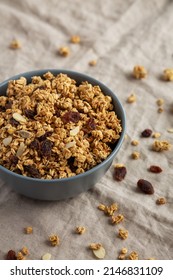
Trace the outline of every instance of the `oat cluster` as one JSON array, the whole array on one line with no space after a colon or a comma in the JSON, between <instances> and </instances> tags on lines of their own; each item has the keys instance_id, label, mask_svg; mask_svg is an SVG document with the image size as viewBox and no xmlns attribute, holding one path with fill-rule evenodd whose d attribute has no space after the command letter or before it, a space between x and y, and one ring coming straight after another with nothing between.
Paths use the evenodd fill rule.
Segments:
<instances>
[{"instance_id":1,"label":"oat cluster","mask_svg":"<svg viewBox=\"0 0 173 280\"><path fill-rule=\"evenodd\" d=\"M27 176L37 178L50 179L70 177L85 172L98 164L108 157L112 151L112 147L119 138L122 129L121 124L114 111L111 97L104 95L99 86L93 86L86 81L78 85L75 80L72 79L65 74L60 74L56 76L49 72L43 75L43 77L37 76L32 77L32 81L27 84L27 80L23 77L17 80L8 82L7 96L0 96L0 164L14 172Z\"/></svg>"}]
</instances>

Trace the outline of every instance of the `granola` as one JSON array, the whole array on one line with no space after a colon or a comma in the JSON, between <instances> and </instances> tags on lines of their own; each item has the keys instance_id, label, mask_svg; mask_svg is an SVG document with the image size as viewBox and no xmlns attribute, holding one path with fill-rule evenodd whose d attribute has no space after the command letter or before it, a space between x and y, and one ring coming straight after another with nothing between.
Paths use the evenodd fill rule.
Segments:
<instances>
[{"instance_id":1,"label":"granola","mask_svg":"<svg viewBox=\"0 0 173 280\"><path fill-rule=\"evenodd\" d=\"M147 71L143 66L137 65L135 67L134 65L133 74L136 79L139 79L146 78L147 74Z\"/></svg>"},{"instance_id":2,"label":"granola","mask_svg":"<svg viewBox=\"0 0 173 280\"><path fill-rule=\"evenodd\" d=\"M22 175L37 178L47 179L64 178L74 176L84 172L94 167L108 157L120 136L122 130L121 123L114 111L111 97L104 95L99 86L93 86L87 81L77 85L75 80L72 79L65 74L60 74L56 76L47 71L42 77L38 76L34 76L31 83L27 83L26 78L22 77L17 80L10 81L8 85L7 96L0 96L0 164L10 170Z\"/></svg>"}]
</instances>

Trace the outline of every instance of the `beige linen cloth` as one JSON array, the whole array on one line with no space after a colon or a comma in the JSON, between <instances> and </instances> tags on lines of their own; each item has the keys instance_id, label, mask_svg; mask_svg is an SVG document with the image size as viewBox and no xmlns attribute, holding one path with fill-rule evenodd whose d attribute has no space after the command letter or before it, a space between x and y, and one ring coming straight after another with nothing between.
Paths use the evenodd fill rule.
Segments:
<instances>
[{"instance_id":1,"label":"beige linen cloth","mask_svg":"<svg viewBox=\"0 0 173 280\"><path fill-rule=\"evenodd\" d=\"M101 243L106 251L105 259L110 260L117 259L122 246L128 248L128 252L136 251L139 255L139 259L173 259L173 150L161 153L153 152L151 146L154 140L152 137L143 139L140 136L142 130L149 128L162 134L160 139L167 140L173 144L173 134L167 132L167 129L173 127L173 82L165 82L160 78L165 68L173 67L173 1L165 0L156 1L152 0L125 0L90 0L86 1L74 0L36 0L0 0L0 82L13 75L27 71L48 68L69 69L85 73L101 81L114 91L124 106L127 117L127 137L113 163L124 163L127 169L127 175L121 183L113 180L113 165L102 179L96 184L94 188L73 198L57 202L46 202L33 200L17 194L0 180L0 259L4 259L8 250L12 249L17 252L25 245L30 251L29 259L38 260L46 252L52 253L52 259L94 259L92 252L88 249L88 245L93 242ZM116 201L120 207L118 213L124 214L125 220L122 224L113 226L109 222L109 218L96 208L101 203L108 205ZM145 195L137 190L137 181L142 178L151 181L156 192L152 195ZM148 71L148 77L144 80L136 80L131 77L132 70L135 64L144 65ZM52 248L47 242L49 234L57 234L60 238L60 245ZM65 58L58 55L56 50L62 46L69 46L71 52L69 56ZM18 50L9 50L9 44L13 38L19 39L23 47ZM130 232L126 241L118 238L118 228L125 228ZM160 174L154 174L147 171L149 165L159 165L164 171ZM137 96L137 102L129 105L125 100L133 90ZM164 99L164 111L158 114L156 101L159 97ZM70 36L76 34L82 38L80 44L73 44L69 43ZM76 226L86 226L86 231L82 236L74 233ZM164 197L168 200L165 205L156 205L157 197ZM131 159L132 151L139 151L141 156L138 160ZM25 234L23 229L28 226L33 226L33 234L29 235ZM135 147L130 144L133 139L139 139L139 146ZM89 60L97 60L97 65L93 67L89 66Z\"/></svg>"}]
</instances>

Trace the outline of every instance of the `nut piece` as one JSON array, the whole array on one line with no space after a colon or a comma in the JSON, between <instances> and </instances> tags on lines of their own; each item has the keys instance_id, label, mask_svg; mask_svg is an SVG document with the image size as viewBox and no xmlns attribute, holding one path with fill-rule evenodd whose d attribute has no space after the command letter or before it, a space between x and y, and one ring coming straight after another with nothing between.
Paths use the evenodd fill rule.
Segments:
<instances>
[{"instance_id":1,"label":"nut piece","mask_svg":"<svg viewBox=\"0 0 173 280\"><path fill-rule=\"evenodd\" d=\"M129 260L138 260L138 253L134 251L130 253L128 257Z\"/></svg>"},{"instance_id":2,"label":"nut piece","mask_svg":"<svg viewBox=\"0 0 173 280\"><path fill-rule=\"evenodd\" d=\"M102 246L102 244L98 243L91 243L89 246L90 249L93 250L97 250L101 248Z\"/></svg>"},{"instance_id":3,"label":"nut piece","mask_svg":"<svg viewBox=\"0 0 173 280\"><path fill-rule=\"evenodd\" d=\"M158 98L156 102L159 107L163 105L164 104L164 100L161 98L159 98L159 100Z\"/></svg>"},{"instance_id":4,"label":"nut piece","mask_svg":"<svg viewBox=\"0 0 173 280\"><path fill-rule=\"evenodd\" d=\"M158 132L154 132L152 136L154 138L158 138L162 135Z\"/></svg>"},{"instance_id":5,"label":"nut piece","mask_svg":"<svg viewBox=\"0 0 173 280\"><path fill-rule=\"evenodd\" d=\"M86 230L86 228L82 226L78 226L77 228L76 226L75 232L78 234L83 234Z\"/></svg>"},{"instance_id":6,"label":"nut piece","mask_svg":"<svg viewBox=\"0 0 173 280\"><path fill-rule=\"evenodd\" d=\"M133 70L133 74L136 79L139 79L146 78L147 74L147 73L146 69L142 66L138 65L136 65Z\"/></svg>"},{"instance_id":7,"label":"nut piece","mask_svg":"<svg viewBox=\"0 0 173 280\"><path fill-rule=\"evenodd\" d=\"M21 142L17 151L16 154L17 157L21 157L24 152L26 148L26 147L23 142Z\"/></svg>"},{"instance_id":8,"label":"nut piece","mask_svg":"<svg viewBox=\"0 0 173 280\"><path fill-rule=\"evenodd\" d=\"M116 181L121 181L125 178L127 171L126 167L125 166L119 167L116 166L114 169L114 173L113 176Z\"/></svg>"},{"instance_id":9,"label":"nut piece","mask_svg":"<svg viewBox=\"0 0 173 280\"><path fill-rule=\"evenodd\" d=\"M91 60L90 62L89 60L89 65L92 66L96 66L97 62L96 60Z\"/></svg>"},{"instance_id":10,"label":"nut piece","mask_svg":"<svg viewBox=\"0 0 173 280\"><path fill-rule=\"evenodd\" d=\"M29 255L29 252L27 247L23 247L21 251L22 254L25 255Z\"/></svg>"},{"instance_id":11,"label":"nut piece","mask_svg":"<svg viewBox=\"0 0 173 280\"><path fill-rule=\"evenodd\" d=\"M11 49L20 49L21 47L21 42L19 40L15 39L13 40L12 40L9 46Z\"/></svg>"},{"instance_id":12,"label":"nut piece","mask_svg":"<svg viewBox=\"0 0 173 280\"><path fill-rule=\"evenodd\" d=\"M142 179L140 179L137 183L137 185L143 193L148 194L150 195L154 193L154 189L152 185L149 181Z\"/></svg>"},{"instance_id":13,"label":"nut piece","mask_svg":"<svg viewBox=\"0 0 173 280\"><path fill-rule=\"evenodd\" d=\"M42 256L42 260L50 260L51 258L51 254L50 253L46 253Z\"/></svg>"},{"instance_id":14,"label":"nut piece","mask_svg":"<svg viewBox=\"0 0 173 280\"><path fill-rule=\"evenodd\" d=\"M132 103L136 102L137 99L135 94L133 92L129 97L128 95L127 102L128 103Z\"/></svg>"},{"instance_id":15,"label":"nut piece","mask_svg":"<svg viewBox=\"0 0 173 280\"><path fill-rule=\"evenodd\" d=\"M165 69L163 72L163 79L167 81L173 81L173 68L167 68L169 69Z\"/></svg>"},{"instance_id":16,"label":"nut piece","mask_svg":"<svg viewBox=\"0 0 173 280\"><path fill-rule=\"evenodd\" d=\"M20 123L26 123L27 121L23 116L18 113L13 113L12 117L13 115L13 119L14 119Z\"/></svg>"},{"instance_id":17,"label":"nut piece","mask_svg":"<svg viewBox=\"0 0 173 280\"><path fill-rule=\"evenodd\" d=\"M122 239L124 240L127 239L128 235L128 230L124 229L119 229L119 231L118 236Z\"/></svg>"},{"instance_id":18,"label":"nut piece","mask_svg":"<svg viewBox=\"0 0 173 280\"><path fill-rule=\"evenodd\" d=\"M139 141L137 140L132 140L131 143L131 145L135 146L139 145Z\"/></svg>"},{"instance_id":19,"label":"nut piece","mask_svg":"<svg viewBox=\"0 0 173 280\"><path fill-rule=\"evenodd\" d=\"M12 141L12 137L10 136L6 138L4 138L2 142L3 142L4 146L6 146L10 145L11 141Z\"/></svg>"},{"instance_id":20,"label":"nut piece","mask_svg":"<svg viewBox=\"0 0 173 280\"><path fill-rule=\"evenodd\" d=\"M29 138L33 135L28 131L24 130L20 130L19 132L18 130L19 135L24 138Z\"/></svg>"},{"instance_id":21,"label":"nut piece","mask_svg":"<svg viewBox=\"0 0 173 280\"><path fill-rule=\"evenodd\" d=\"M169 150L171 148L171 144L167 141L166 140L162 141L157 140L155 141L154 142L152 146L152 149L157 152L160 152Z\"/></svg>"},{"instance_id":22,"label":"nut piece","mask_svg":"<svg viewBox=\"0 0 173 280\"><path fill-rule=\"evenodd\" d=\"M156 200L156 204L161 205L166 204L166 198L162 197L161 197Z\"/></svg>"},{"instance_id":23,"label":"nut piece","mask_svg":"<svg viewBox=\"0 0 173 280\"><path fill-rule=\"evenodd\" d=\"M81 39L80 36L76 35L72 35L70 39L70 42L76 44L80 43Z\"/></svg>"},{"instance_id":24,"label":"nut piece","mask_svg":"<svg viewBox=\"0 0 173 280\"><path fill-rule=\"evenodd\" d=\"M135 159L136 160L140 158L140 153L136 151L134 151L131 155L132 159Z\"/></svg>"},{"instance_id":25,"label":"nut piece","mask_svg":"<svg viewBox=\"0 0 173 280\"><path fill-rule=\"evenodd\" d=\"M52 246L58 246L60 244L60 240L58 236L56 235L51 235L50 237L49 235L49 240Z\"/></svg>"},{"instance_id":26,"label":"nut piece","mask_svg":"<svg viewBox=\"0 0 173 280\"><path fill-rule=\"evenodd\" d=\"M113 216L111 217L112 223L113 224L118 224L123 221L124 221L124 216L121 214L116 215L118 216Z\"/></svg>"},{"instance_id":27,"label":"nut piece","mask_svg":"<svg viewBox=\"0 0 173 280\"><path fill-rule=\"evenodd\" d=\"M66 46L62 46L64 47L60 47L58 51L58 52L61 56L66 57L70 54L70 51L68 47Z\"/></svg>"},{"instance_id":28,"label":"nut piece","mask_svg":"<svg viewBox=\"0 0 173 280\"><path fill-rule=\"evenodd\" d=\"M25 233L28 234L32 234L33 232L33 228L30 226L29 226L25 228Z\"/></svg>"},{"instance_id":29,"label":"nut piece","mask_svg":"<svg viewBox=\"0 0 173 280\"><path fill-rule=\"evenodd\" d=\"M70 136L76 136L79 132L80 129L79 126L76 126L76 127L70 130Z\"/></svg>"}]
</instances>

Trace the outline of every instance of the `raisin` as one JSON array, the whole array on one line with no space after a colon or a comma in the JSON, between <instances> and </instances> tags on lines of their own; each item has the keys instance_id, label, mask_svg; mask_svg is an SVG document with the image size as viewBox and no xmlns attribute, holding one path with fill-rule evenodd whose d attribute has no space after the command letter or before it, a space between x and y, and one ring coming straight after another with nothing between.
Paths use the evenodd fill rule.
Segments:
<instances>
[{"instance_id":1,"label":"raisin","mask_svg":"<svg viewBox=\"0 0 173 280\"><path fill-rule=\"evenodd\" d=\"M18 161L19 160L17 156L13 155L11 155L9 159L10 163L14 165L17 165Z\"/></svg>"},{"instance_id":2,"label":"raisin","mask_svg":"<svg viewBox=\"0 0 173 280\"><path fill-rule=\"evenodd\" d=\"M40 149L41 155L45 157L49 157L51 156L51 152L53 144L50 140L47 139L45 140L42 142L41 141Z\"/></svg>"},{"instance_id":3,"label":"raisin","mask_svg":"<svg viewBox=\"0 0 173 280\"><path fill-rule=\"evenodd\" d=\"M18 168L17 168L12 171L18 174L21 175L22 175L22 173L20 169Z\"/></svg>"},{"instance_id":4,"label":"raisin","mask_svg":"<svg viewBox=\"0 0 173 280\"><path fill-rule=\"evenodd\" d=\"M154 189L152 185L149 181L142 179L140 179L137 183L137 185L143 193L147 194L151 194L150 195L154 193Z\"/></svg>"},{"instance_id":5,"label":"raisin","mask_svg":"<svg viewBox=\"0 0 173 280\"><path fill-rule=\"evenodd\" d=\"M37 110L25 109L24 112L25 116L30 119L34 119L35 115L37 114L36 111Z\"/></svg>"},{"instance_id":6,"label":"raisin","mask_svg":"<svg viewBox=\"0 0 173 280\"><path fill-rule=\"evenodd\" d=\"M57 104L54 104L55 115L58 117L60 117L60 110Z\"/></svg>"},{"instance_id":7,"label":"raisin","mask_svg":"<svg viewBox=\"0 0 173 280\"><path fill-rule=\"evenodd\" d=\"M10 122L10 123L12 126L16 126L20 123L17 121L12 117L9 122Z\"/></svg>"},{"instance_id":8,"label":"raisin","mask_svg":"<svg viewBox=\"0 0 173 280\"><path fill-rule=\"evenodd\" d=\"M71 156L67 161L67 162L70 167L71 171L75 173L77 168L78 167L74 166L75 157Z\"/></svg>"},{"instance_id":9,"label":"raisin","mask_svg":"<svg viewBox=\"0 0 173 280\"><path fill-rule=\"evenodd\" d=\"M9 99L6 103L5 107L6 111L7 109L11 109L12 107L13 102L10 100Z\"/></svg>"},{"instance_id":10,"label":"raisin","mask_svg":"<svg viewBox=\"0 0 173 280\"><path fill-rule=\"evenodd\" d=\"M161 173L163 170L158 166L153 165L149 167L149 171L153 173Z\"/></svg>"},{"instance_id":11,"label":"raisin","mask_svg":"<svg viewBox=\"0 0 173 280\"><path fill-rule=\"evenodd\" d=\"M64 124L71 122L76 123L81 119L80 113L78 112L69 111L65 113L61 118Z\"/></svg>"},{"instance_id":12,"label":"raisin","mask_svg":"<svg viewBox=\"0 0 173 280\"><path fill-rule=\"evenodd\" d=\"M89 130L93 130L96 129L96 124L94 118L90 118L87 122L86 125Z\"/></svg>"},{"instance_id":13,"label":"raisin","mask_svg":"<svg viewBox=\"0 0 173 280\"><path fill-rule=\"evenodd\" d=\"M6 260L17 260L17 257L15 251L11 250L9 250L6 257Z\"/></svg>"},{"instance_id":14,"label":"raisin","mask_svg":"<svg viewBox=\"0 0 173 280\"><path fill-rule=\"evenodd\" d=\"M28 176L35 178L41 178L41 176L38 170L39 169L37 169L32 165L25 165L24 167L24 171L28 173Z\"/></svg>"},{"instance_id":15,"label":"raisin","mask_svg":"<svg viewBox=\"0 0 173 280\"><path fill-rule=\"evenodd\" d=\"M6 110L7 109L3 106L0 106L0 112L5 112Z\"/></svg>"},{"instance_id":16,"label":"raisin","mask_svg":"<svg viewBox=\"0 0 173 280\"><path fill-rule=\"evenodd\" d=\"M125 178L127 171L126 167L122 166L123 167L116 167L114 168L114 172L113 176L116 181L121 181Z\"/></svg>"},{"instance_id":17,"label":"raisin","mask_svg":"<svg viewBox=\"0 0 173 280\"><path fill-rule=\"evenodd\" d=\"M34 149L39 150L40 148L40 144L38 140L36 139L35 139L30 143L29 147L32 149Z\"/></svg>"},{"instance_id":18,"label":"raisin","mask_svg":"<svg viewBox=\"0 0 173 280\"><path fill-rule=\"evenodd\" d=\"M53 132L51 131L46 132L44 135L43 135L39 137L38 138L39 141L43 141L46 140L47 137L51 136Z\"/></svg>"},{"instance_id":19,"label":"raisin","mask_svg":"<svg viewBox=\"0 0 173 280\"><path fill-rule=\"evenodd\" d=\"M145 129L141 134L141 136L146 138L151 136L152 132L152 130L150 129Z\"/></svg>"}]
</instances>

